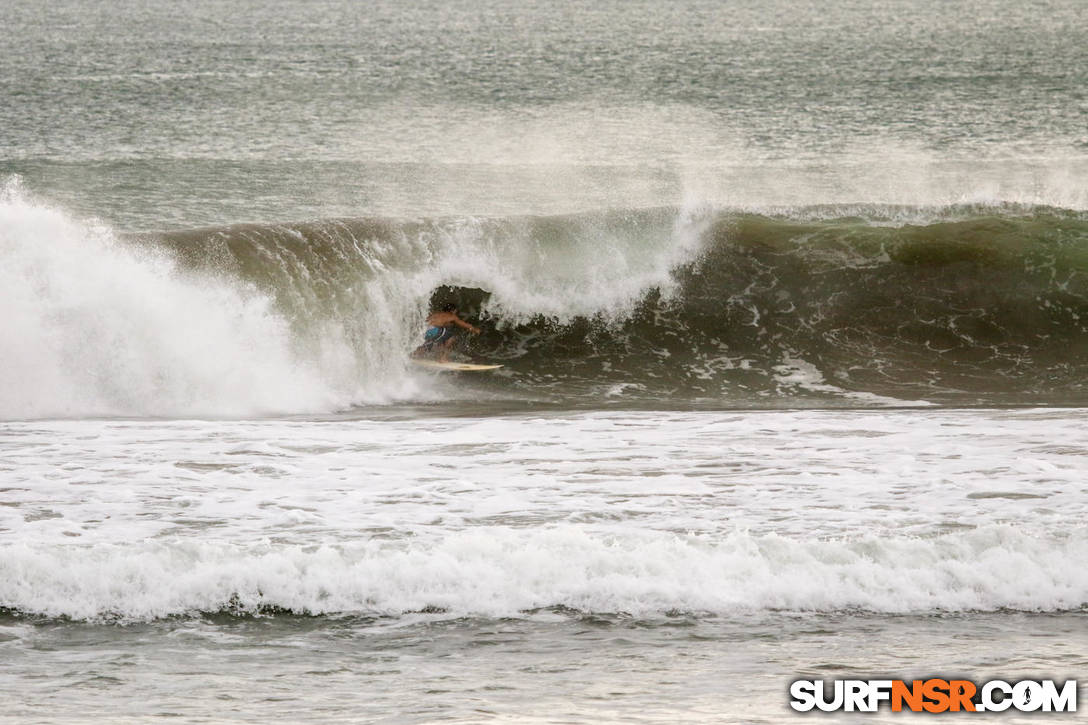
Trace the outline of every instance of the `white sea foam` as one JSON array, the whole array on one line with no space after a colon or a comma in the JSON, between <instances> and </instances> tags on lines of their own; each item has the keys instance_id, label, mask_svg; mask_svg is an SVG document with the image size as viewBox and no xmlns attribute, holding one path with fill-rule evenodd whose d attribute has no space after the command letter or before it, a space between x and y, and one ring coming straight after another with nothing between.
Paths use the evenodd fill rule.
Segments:
<instances>
[{"instance_id":1,"label":"white sea foam","mask_svg":"<svg viewBox=\"0 0 1088 725\"><path fill-rule=\"evenodd\" d=\"M658 614L671 610L728 612L770 610L911 612L1013 609L1048 611L1074 609L1088 602L1086 504L1082 490L1085 425L1080 411L952 411L910 410L735 413L612 413L467 419L216 422L44 422L6 425L4 506L0 506L0 606L51 615L145 619L198 610L271 606L303 612L399 613L439 607L455 615L515 616L525 610L558 605L588 611Z\"/></svg>"},{"instance_id":2,"label":"white sea foam","mask_svg":"<svg viewBox=\"0 0 1088 725\"><path fill-rule=\"evenodd\" d=\"M711 217L694 207L681 209L670 230L648 229L642 235L628 227L613 229L609 221L596 215L566 218L569 228L561 239L547 239L531 218L510 221L499 230L482 220L468 218L448 229L437 243L433 256L413 275L415 290L424 297L441 284L486 289L490 294L487 306L511 324L540 314L565 323L579 316L599 316L615 320L628 316L636 303L649 289L660 289L666 296L677 286L671 273L677 265L690 260L700 250L702 233Z\"/></svg>"},{"instance_id":3,"label":"white sea foam","mask_svg":"<svg viewBox=\"0 0 1088 725\"><path fill-rule=\"evenodd\" d=\"M850 391L828 383L821 372L812 364L801 358L787 355L781 364L774 366L774 377L781 390L788 391L793 389L811 392L829 394L856 401L860 404L874 406L929 406L934 404L927 401L898 399L866 392Z\"/></svg>"},{"instance_id":4,"label":"white sea foam","mask_svg":"<svg viewBox=\"0 0 1088 725\"><path fill-rule=\"evenodd\" d=\"M0 195L0 353L6 372L0 379L0 417L76 416L102 414L236 414L328 408L337 395L315 369L293 353L288 328L262 294L220 281L183 277L166 256L147 249L123 246L105 226L75 222L59 211L28 200L15 183L10 183Z\"/></svg>"},{"instance_id":5,"label":"white sea foam","mask_svg":"<svg viewBox=\"0 0 1088 725\"><path fill-rule=\"evenodd\" d=\"M869 536L839 540L801 540L780 536L737 533L718 540L661 532L590 533L578 527L562 526L524 531L492 526L452 533L432 543L379 540L339 546L234 545L204 541L165 540L135 545L32 547L20 543L5 546L0 557L0 603L22 611L79 618L112 616L141 619L237 607L250 611L272 606L300 613L351 612L393 614L437 608L453 615L513 616L535 608L561 606L584 611L659 614L672 610L724 613L770 609L817 611L861 609L887 613L1011 609L1044 611L1076 609L1088 603L1088 573L1080 564L1088 555L1088 538L1035 536L1014 527L993 526L926 539Z\"/></svg>"}]
</instances>

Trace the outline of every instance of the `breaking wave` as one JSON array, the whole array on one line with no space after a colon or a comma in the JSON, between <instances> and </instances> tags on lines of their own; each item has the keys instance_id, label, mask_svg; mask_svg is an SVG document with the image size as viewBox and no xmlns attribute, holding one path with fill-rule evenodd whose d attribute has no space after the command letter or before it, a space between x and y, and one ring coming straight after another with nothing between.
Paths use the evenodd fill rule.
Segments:
<instances>
[{"instance_id":1,"label":"breaking wave","mask_svg":"<svg viewBox=\"0 0 1088 725\"><path fill-rule=\"evenodd\" d=\"M377 540L342 546L299 547L184 541L86 547L7 545L0 560L0 599L9 610L55 618L145 620L205 612L397 615L412 612L441 612L454 616L515 616L541 608L558 607L584 612L659 615L674 611L725 614L764 611L869 611L889 613L948 611L1068 611L1088 605L1088 575L1081 564L1088 552L1084 537L1035 537L1008 526L989 526L927 539L868 536L853 540L802 540L778 536L737 533L718 541L651 531L603 536L571 527L524 531L492 527L451 534L434 543Z\"/></svg>"},{"instance_id":2,"label":"breaking wave","mask_svg":"<svg viewBox=\"0 0 1088 725\"><path fill-rule=\"evenodd\" d=\"M236 415L333 410L357 404L444 397L450 386L413 372L407 360L429 305L452 299L485 329L482 336L464 341L461 354L505 363L504 373L471 383L483 394L587 402L679 399L706 405L895 401L1071 403L1088 401L1088 216L1050 207L999 205L916 208L867 205L798 208L762 214L728 209L633 209L550 217L326 220L291 224L231 226L125 237L29 199L11 183L0 198L0 283L4 288L0 346L9 371L0 385L0 418L61 415Z\"/></svg>"}]
</instances>

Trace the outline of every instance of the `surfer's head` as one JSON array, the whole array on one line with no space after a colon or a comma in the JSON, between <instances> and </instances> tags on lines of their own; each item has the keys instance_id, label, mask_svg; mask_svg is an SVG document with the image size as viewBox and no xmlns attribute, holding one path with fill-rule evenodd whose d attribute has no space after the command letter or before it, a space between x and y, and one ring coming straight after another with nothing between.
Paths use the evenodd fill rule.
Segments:
<instances>
[{"instance_id":1,"label":"surfer's head","mask_svg":"<svg viewBox=\"0 0 1088 725\"><path fill-rule=\"evenodd\" d=\"M441 308L441 312L454 313L458 310L456 303L445 303Z\"/></svg>"}]
</instances>

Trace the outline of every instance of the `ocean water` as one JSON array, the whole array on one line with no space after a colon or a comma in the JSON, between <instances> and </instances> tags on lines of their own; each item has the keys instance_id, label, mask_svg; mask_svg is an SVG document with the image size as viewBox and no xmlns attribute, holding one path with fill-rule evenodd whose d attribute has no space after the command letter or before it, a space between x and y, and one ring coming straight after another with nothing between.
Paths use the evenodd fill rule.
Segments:
<instances>
[{"instance_id":1,"label":"ocean water","mask_svg":"<svg viewBox=\"0 0 1088 725\"><path fill-rule=\"evenodd\" d=\"M182 5L68 0L0 5L0 689L3 721L603 722L779 722L791 719L788 686L796 678L1084 679L1088 663L1088 124L1088 27L1080 2L577 2L193 2ZM461 340L456 355L505 365L493 374L432 375L410 364L427 309L452 300L483 334Z\"/></svg>"}]
</instances>

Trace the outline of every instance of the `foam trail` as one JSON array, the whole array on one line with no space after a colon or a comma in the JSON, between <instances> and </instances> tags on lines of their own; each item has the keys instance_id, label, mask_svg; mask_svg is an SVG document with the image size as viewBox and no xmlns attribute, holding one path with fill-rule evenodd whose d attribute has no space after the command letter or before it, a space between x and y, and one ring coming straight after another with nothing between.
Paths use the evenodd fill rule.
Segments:
<instances>
[{"instance_id":1,"label":"foam trail","mask_svg":"<svg viewBox=\"0 0 1088 725\"><path fill-rule=\"evenodd\" d=\"M75 222L61 212L29 201L13 181L0 194L0 354L7 370L0 380L0 417L11 418L81 415L234 415L327 408L343 391L334 390L293 351L288 328L261 293L222 281L181 274L166 253L122 245L107 227Z\"/></svg>"},{"instance_id":2,"label":"foam trail","mask_svg":"<svg viewBox=\"0 0 1088 725\"><path fill-rule=\"evenodd\" d=\"M930 538L871 536L842 540L796 539L772 534L757 536L739 532L718 540L659 532L594 532L568 525L529 531L490 526L451 534L431 543L379 540L319 548L170 540L127 545L67 546L6 545L0 556L0 606L28 613L88 619L106 617L145 620L200 611L284 609L298 613L339 613L396 614L438 608L452 615L516 616L525 610L561 606L589 612L658 615L672 610L728 613L770 610L822 611L863 610L890 613L999 610L1058 611L1083 607L1088 600L1088 574L1080 564L1088 554L1088 540L1081 536L1036 537L1014 527L997 525Z\"/></svg>"}]
</instances>

